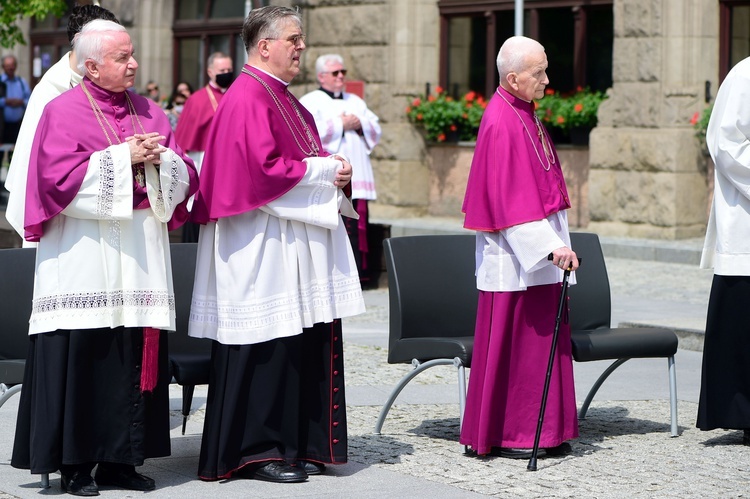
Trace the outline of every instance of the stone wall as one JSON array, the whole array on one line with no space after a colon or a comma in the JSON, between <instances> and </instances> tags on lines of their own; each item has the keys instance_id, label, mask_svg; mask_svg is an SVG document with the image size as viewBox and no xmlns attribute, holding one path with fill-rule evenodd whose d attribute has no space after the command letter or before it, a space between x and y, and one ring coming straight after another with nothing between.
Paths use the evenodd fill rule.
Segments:
<instances>
[{"instance_id":1,"label":"stone wall","mask_svg":"<svg viewBox=\"0 0 750 499\"><path fill-rule=\"evenodd\" d=\"M316 58L320 55L333 52L341 54L349 71L346 78L365 81L365 99L369 107L380 119L383 132L381 143L374 149L372 157L378 200L370 204L370 217L376 218L413 217L427 214L429 202L429 179L424 141L415 128L407 122L404 112L408 102L415 96L423 92L428 81L433 87L437 84L439 33L437 0L300 0L292 3L301 7L306 32L308 49L304 53L304 70L291 89L298 97L318 87L314 67Z\"/></svg>"},{"instance_id":2,"label":"stone wall","mask_svg":"<svg viewBox=\"0 0 750 499\"><path fill-rule=\"evenodd\" d=\"M440 217L463 217L461 210L474 151L473 144L460 144L458 145L433 145L428 148L427 162L429 173L429 196L428 215ZM587 227L589 220L588 189L589 152L587 147L564 145L556 147L572 205L568 212L569 223L571 227L582 228Z\"/></svg>"},{"instance_id":3,"label":"stone wall","mask_svg":"<svg viewBox=\"0 0 750 499\"><path fill-rule=\"evenodd\" d=\"M705 209L708 197L705 162L690 122L692 114L705 108L704 89L705 81L710 81L713 89L717 88L718 60L718 3L711 0L614 0L615 31L613 61L613 85L599 111L599 125L592 133L590 146L590 230L607 235L674 239L703 236L707 218Z\"/></svg>"}]
</instances>

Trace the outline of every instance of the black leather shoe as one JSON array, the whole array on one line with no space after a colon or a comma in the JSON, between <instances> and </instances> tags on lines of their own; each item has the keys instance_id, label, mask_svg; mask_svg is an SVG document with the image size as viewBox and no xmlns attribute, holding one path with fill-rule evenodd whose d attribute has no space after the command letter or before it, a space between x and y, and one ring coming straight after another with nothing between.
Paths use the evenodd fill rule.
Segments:
<instances>
[{"instance_id":1,"label":"black leather shoe","mask_svg":"<svg viewBox=\"0 0 750 499\"><path fill-rule=\"evenodd\" d=\"M61 473L61 488L69 494L80 496L98 496L99 493L97 484L90 474L76 471L70 476Z\"/></svg>"},{"instance_id":2,"label":"black leather shoe","mask_svg":"<svg viewBox=\"0 0 750 499\"><path fill-rule=\"evenodd\" d=\"M149 491L155 489L155 483L153 479L136 472L134 466L110 464L103 463L98 466L95 476L95 480L99 485L115 487L128 490Z\"/></svg>"},{"instance_id":3,"label":"black leather shoe","mask_svg":"<svg viewBox=\"0 0 750 499\"><path fill-rule=\"evenodd\" d=\"M305 460L300 460L296 462L296 467L300 468L305 471L308 476L313 475L320 475L324 474L326 468L324 464Z\"/></svg>"},{"instance_id":4,"label":"black leather shoe","mask_svg":"<svg viewBox=\"0 0 750 499\"><path fill-rule=\"evenodd\" d=\"M493 447L490 455L513 459L530 459L532 456L533 449L521 448L509 448L501 447L499 448ZM548 454L544 448L538 449L537 458L542 458Z\"/></svg>"},{"instance_id":5,"label":"black leather shoe","mask_svg":"<svg viewBox=\"0 0 750 499\"><path fill-rule=\"evenodd\" d=\"M301 468L292 466L284 461L269 461L271 462L261 463L249 469L243 468L242 475L253 479L279 483L296 483L306 481L308 477L306 472Z\"/></svg>"},{"instance_id":6,"label":"black leather shoe","mask_svg":"<svg viewBox=\"0 0 750 499\"><path fill-rule=\"evenodd\" d=\"M546 454L548 456L553 456L557 457L566 455L572 453L572 446L568 442L564 442L559 445L555 447L549 448L545 448Z\"/></svg>"}]
</instances>

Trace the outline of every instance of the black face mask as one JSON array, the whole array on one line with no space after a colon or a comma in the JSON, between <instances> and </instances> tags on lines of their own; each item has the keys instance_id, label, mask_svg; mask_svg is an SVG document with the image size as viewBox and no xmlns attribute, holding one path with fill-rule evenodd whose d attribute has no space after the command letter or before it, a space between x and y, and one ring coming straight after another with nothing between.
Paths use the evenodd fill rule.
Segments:
<instances>
[{"instance_id":1,"label":"black face mask","mask_svg":"<svg viewBox=\"0 0 750 499\"><path fill-rule=\"evenodd\" d=\"M216 75L216 84L221 88L228 88L232 82L234 78L233 73L229 72L230 73L222 73Z\"/></svg>"}]
</instances>

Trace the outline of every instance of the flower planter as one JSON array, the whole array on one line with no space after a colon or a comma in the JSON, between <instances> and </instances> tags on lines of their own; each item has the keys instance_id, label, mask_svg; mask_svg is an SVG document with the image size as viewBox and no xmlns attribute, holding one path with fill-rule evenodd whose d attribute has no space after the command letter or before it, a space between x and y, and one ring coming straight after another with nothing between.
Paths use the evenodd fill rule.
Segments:
<instances>
[{"instance_id":1,"label":"flower planter","mask_svg":"<svg viewBox=\"0 0 750 499\"><path fill-rule=\"evenodd\" d=\"M569 132L570 138L570 143L573 145L589 146L589 137L592 127L588 126L589 127L572 127Z\"/></svg>"}]
</instances>

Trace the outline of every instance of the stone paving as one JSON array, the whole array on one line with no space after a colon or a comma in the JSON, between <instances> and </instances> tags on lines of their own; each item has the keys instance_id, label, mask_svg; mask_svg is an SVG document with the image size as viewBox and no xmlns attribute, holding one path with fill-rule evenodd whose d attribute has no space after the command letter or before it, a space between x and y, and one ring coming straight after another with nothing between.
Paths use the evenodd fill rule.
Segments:
<instances>
[{"instance_id":1,"label":"stone paving","mask_svg":"<svg viewBox=\"0 0 750 499\"><path fill-rule=\"evenodd\" d=\"M384 395L411 367L407 365L387 365L387 291L367 291L368 313L345 322L345 357L348 395L363 401L348 403L349 465L331 468L330 474L298 487L232 481L209 484L195 479L206 392L205 387L197 387L194 405L197 409L189 418L187 436L179 434L181 389L175 385L171 387L173 456L149 461L143 471L157 476L161 485L149 497L205 497L219 494L228 497L356 497L360 499L389 496L399 482L416 482L408 495L419 497L592 497L596 498L667 497L745 497L750 494L750 451L741 444L742 432L717 430L703 433L694 427L697 408L695 391L696 377L678 377L678 410L681 435L675 439L669 436L669 402L664 396L654 397L644 388L641 396L622 400L615 396L597 396L580 428L580 437L572 442L572 453L566 456L540 459L537 472L526 471L527 460L467 456L458 441L459 421L454 368L445 366L426 370L409 384L418 391L431 389L443 396L413 404L398 399L387 418L380 436L372 433ZM653 303L655 308L680 316L688 315L696 308L694 324L698 330L710 287L711 273L691 265L607 259L615 303L632 299L636 304ZM0 498L60 495L57 476L51 476L52 489L38 490L29 475L9 468L10 439L17 400L13 400L0 410L0 426L5 433L2 451ZM699 354L689 352L691 374L700 373ZM142 494L103 490L103 497L134 497ZM638 316L639 310L626 310L625 316ZM373 395L366 397L353 395L359 391ZM371 479L383 482L362 484ZM359 335L371 330L371 337Z\"/></svg>"}]
</instances>

